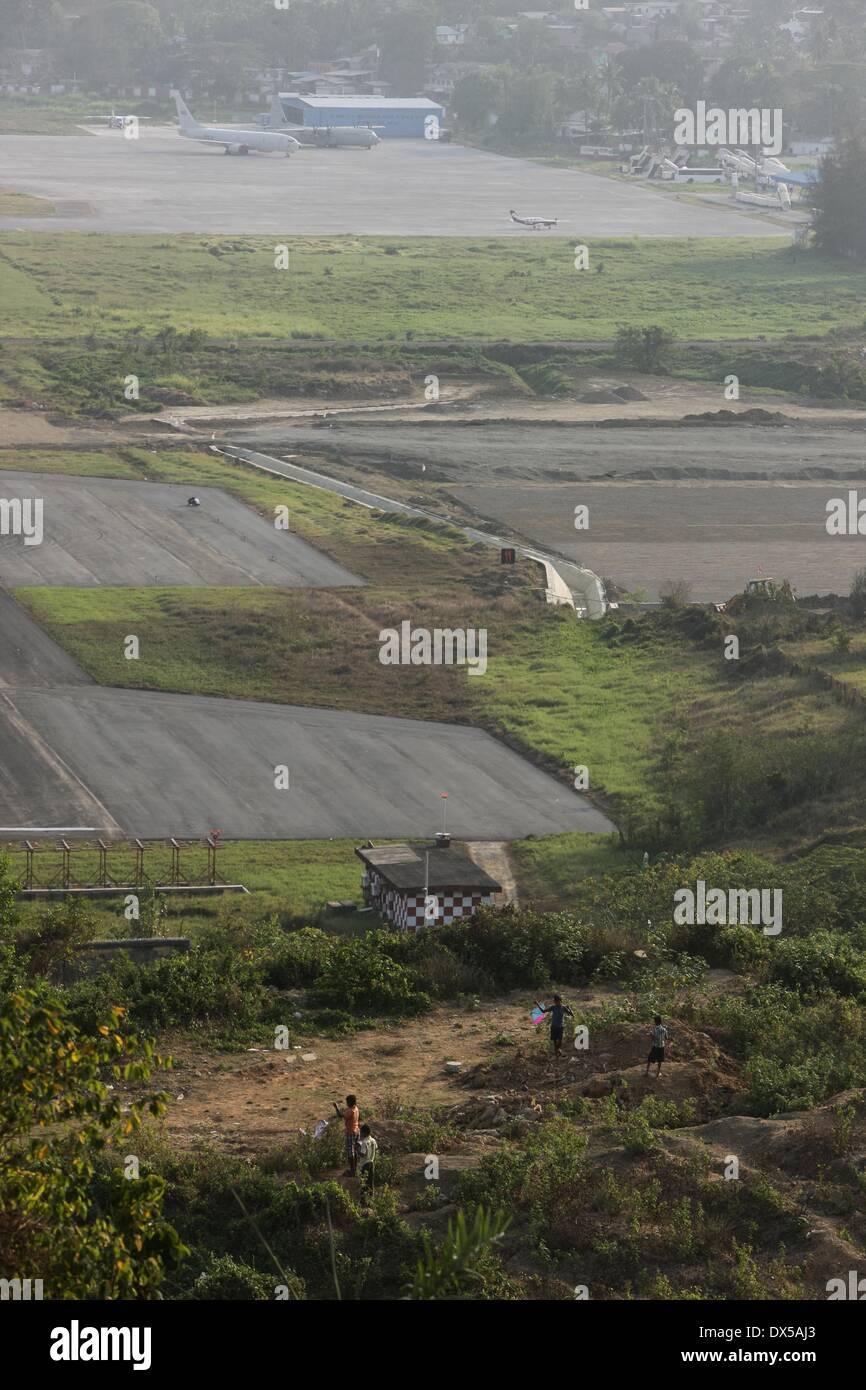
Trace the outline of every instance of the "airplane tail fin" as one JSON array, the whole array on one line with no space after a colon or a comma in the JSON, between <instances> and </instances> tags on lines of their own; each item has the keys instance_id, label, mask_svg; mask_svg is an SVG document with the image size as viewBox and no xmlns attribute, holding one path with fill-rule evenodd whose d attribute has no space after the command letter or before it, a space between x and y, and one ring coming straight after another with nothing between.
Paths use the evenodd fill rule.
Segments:
<instances>
[{"instance_id":1,"label":"airplane tail fin","mask_svg":"<svg viewBox=\"0 0 866 1390\"><path fill-rule=\"evenodd\" d=\"M287 123L284 110L278 94L274 94L271 99L270 112L270 130L278 130Z\"/></svg>"},{"instance_id":2,"label":"airplane tail fin","mask_svg":"<svg viewBox=\"0 0 866 1390\"><path fill-rule=\"evenodd\" d=\"M199 125L193 117L180 94L176 89L171 94L174 98L181 131L189 131L199 129Z\"/></svg>"}]
</instances>

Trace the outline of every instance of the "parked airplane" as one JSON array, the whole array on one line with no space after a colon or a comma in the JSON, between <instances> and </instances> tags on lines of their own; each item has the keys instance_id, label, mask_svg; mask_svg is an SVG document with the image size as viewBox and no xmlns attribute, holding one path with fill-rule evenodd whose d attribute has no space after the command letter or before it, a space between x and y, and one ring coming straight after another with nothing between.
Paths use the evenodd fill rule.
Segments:
<instances>
[{"instance_id":1,"label":"parked airplane","mask_svg":"<svg viewBox=\"0 0 866 1390\"><path fill-rule=\"evenodd\" d=\"M521 217L513 209L509 211L512 222L529 227L533 230L548 229L558 224L558 219L548 219L536 216Z\"/></svg>"},{"instance_id":2,"label":"parked airplane","mask_svg":"<svg viewBox=\"0 0 866 1390\"><path fill-rule=\"evenodd\" d=\"M278 96L274 95L271 102L270 113L270 130L283 130L298 140L301 145L319 147L357 147L371 149L380 143L379 137L372 128L344 126L308 127L287 123L283 107Z\"/></svg>"},{"instance_id":3,"label":"parked airplane","mask_svg":"<svg viewBox=\"0 0 866 1390\"><path fill-rule=\"evenodd\" d=\"M300 148L300 143L289 134L260 130L246 130L227 127L203 126L194 119L179 93L173 91L178 116L181 136L200 141L221 144L227 155L245 155L251 152L281 152L289 155Z\"/></svg>"}]
</instances>

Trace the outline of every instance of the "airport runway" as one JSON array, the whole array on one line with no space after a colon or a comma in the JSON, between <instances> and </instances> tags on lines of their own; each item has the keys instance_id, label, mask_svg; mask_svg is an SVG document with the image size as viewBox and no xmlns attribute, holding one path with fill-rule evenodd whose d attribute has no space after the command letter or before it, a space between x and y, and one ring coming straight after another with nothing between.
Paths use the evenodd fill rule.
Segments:
<instances>
[{"instance_id":1,"label":"airport runway","mask_svg":"<svg viewBox=\"0 0 866 1390\"><path fill-rule=\"evenodd\" d=\"M762 574L790 580L799 593L848 593L854 573L866 564L866 544L861 536L829 536L826 529L826 502L859 485L866 498L863 427L758 426L622 427L608 429L558 424L458 425L419 423L335 423L331 429L270 425L233 433L232 443L274 454L308 450L330 461L330 469L339 480L341 460L363 463L406 479L408 466L418 466L416 497L430 484L444 484L457 499L507 532L588 568L630 590L644 587L653 599L667 580L686 580L693 600L719 603L744 587L746 581ZM589 529L574 529L576 506L589 507Z\"/></svg>"},{"instance_id":2,"label":"airport runway","mask_svg":"<svg viewBox=\"0 0 866 1390\"><path fill-rule=\"evenodd\" d=\"M0 586L11 588L34 586L83 587L217 586L336 587L364 582L290 531L278 530L254 511L218 489L196 489L202 506L189 507L190 488L173 485L3 470L0 486L4 499L41 499L43 508L43 543L28 545L22 537L0 537Z\"/></svg>"},{"instance_id":3,"label":"airport runway","mask_svg":"<svg viewBox=\"0 0 866 1390\"><path fill-rule=\"evenodd\" d=\"M0 826L77 825L140 837L199 836L216 827L230 838L422 837L432 832L440 812L439 792L449 792L449 829L460 838L507 839L572 830L610 832L612 824L581 797L485 733L464 726L253 702L103 688L93 684L10 598L0 595ZM275 768L283 764L289 769L289 789L275 788Z\"/></svg>"},{"instance_id":4,"label":"airport runway","mask_svg":"<svg viewBox=\"0 0 866 1390\"><path fill-rule=\"evenodd\" d=\"M143 129L140 140L126 140L121 132L101 129L92 136L66 137L4 135L0 139L4 187L52 200L58 215L48 218L0 217L0 229L19 228L49 232L54 228L107 232L170 232L305 235L543 236L510 223L508 210L560 218L555 234L579 237L605 236L784 237L785 228L759 214L742 213L721 197L704 208L647 187L433 141L384 139L373 151L306 149L289 158L278 155L225 156L221 149L185 140L169 128Z\"/></svg>"}]
</instances>

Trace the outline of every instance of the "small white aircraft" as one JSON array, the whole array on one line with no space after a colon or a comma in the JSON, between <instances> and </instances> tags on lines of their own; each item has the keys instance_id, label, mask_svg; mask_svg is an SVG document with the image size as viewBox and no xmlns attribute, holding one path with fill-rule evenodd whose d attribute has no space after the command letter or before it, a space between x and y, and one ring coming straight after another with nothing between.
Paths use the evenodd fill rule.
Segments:
<instances>
[{"instance_id":1,"label":"small white aircraft","mask_svg":"<svg viewBox=\"0 0 866 1390\"><path fill-rule=\"evenodd\" d=\"M106 118L99 118L104 119L109 129L124 129L130 122L134 121L139 123L151 120L151 117L141 116L134 116L119 114L112 110L111 114Z\"/></svg>"},{"instance_id":2,"label":"small white aircraft","mask_svg":"<svg viewBox=\"0 0 866 1390\"><path fill-rule=\"evenodd\" d=\"M371 149L380 144L380 138L372 128L344 126L307 127L287 123L283 107L278 95L273 95L269 114L270 124L269 129L290 132L303 146L322 147L357 147Z\"/></svg>"},{"instance_id":3,"label":"small white aircraft","mask_svg":"<svg viewBox=\"0 0 866 1390\"><path fill-rule=\"evenodd\" d=\"M173 91L179 122L179 134L186 138L223 145L226 155L246 155L252 152L278 152L290 155L300 148L299 142L288 134L262 130L246 130L228 127L203 126L193 118L179 92Z\"/></svg>"},{"instance_id":4,"label":"small white aircraft","mask_svg":"<svg viewBox=\"0 0 866 1390\"><path fill-rule=\"evenodd\" d=\"M536 216L532 216L524 217L520 216L512 209L510 212L510 217L513 222L521 225L530 227L532 230L549 229L558 224L558 219L554 218L544 218Z\"/></svg>"}]
</instances>

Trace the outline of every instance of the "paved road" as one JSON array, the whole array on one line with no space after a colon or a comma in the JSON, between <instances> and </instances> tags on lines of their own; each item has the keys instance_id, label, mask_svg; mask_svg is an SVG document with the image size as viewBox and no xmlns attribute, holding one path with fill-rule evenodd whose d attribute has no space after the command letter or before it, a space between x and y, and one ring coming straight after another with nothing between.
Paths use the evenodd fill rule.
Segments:
<instances>
[{"instance_id":1,"label":"paved road","mask_svg":"<svg viewBox=\"0 0 866 1390\"><path fill-rule=\"evenodd\" d=\"M445 724L260 703L94 688L26 692L30 722L95 794L125 831L143 836L199 835L216 826L231 837L322 838L333 836L422 836L434 830L442 791L449 791L449 827L457 836L506 839L568 830L607 831L611 824L582 799L483 732ZM289 767L289 790L275 790L273 769L280 764Z\"/></svg>"},{"instance_id":2,"label":"paved road","mask_svg":"<svg viewBox=\"0 0 866 1390\"><path fill-rule=\"evenodd\" d=\"M199 836L216 827L228 836L244 838L411 837L430 834L439 816L439 792L449 791L449 824L456 836L504 839L569 830L607 832L612 825L586 801L486 734L468 727L254 702L98 688L6 594L0 597L0 828L64 825L139 836ZM280 764L289 767L289 790L276 790L273 770Z\"/></svg>"},{"instance_id":3,"label":"paved road","mask_svg":"<svg viewBox=\"0 0 866 1390\"><path fill-rule=\"evenodd\" d=\"M121 132L99 131L95 138L2 135L0 145L4 186L53 200L58 208L55 218L0 218L0 227L146 232L278 233L282 235L452 235L529 237L542 236L510 223L509 208L561 218L557 234L567 236L785 236L786 230L759 215L743 214L721 199L701 208L648 188L448 144L416 140L385 140L374 151L308 149L288 159L283 156L225 157L220 150L184 140L170 129L143 130L140 141L125 140Z\"/></svg>"},{"instance_id":4,"label":"paved road","mask_svg":"<svg viewBox=\"0 0 866 1390\"><path fill-rule=\"evenodd\" d=\"M90 679L72 658L49 637L9 595L0 591L0 689L29 689L92 684Z\"/></svg>"},{"instance_id":5,"label":"paved road","mask_svg":"<svg viewBox=\"0 0 866 1390\"><path fill-rule=\"evenodd\" d=\"M51 640L8 595L0 592L0 828L70 825L103 829L109 833L117 829L111 816L31 721L33 694L62 686L70 690L94 688L89 678L65 652Z\"/></svg>"},{"instance_id":6,"label":"paved road","mask_svg":"<svg viewBox=\"0 0 866 1390\"><path fill-rule=\"evenodd\" d=\"M3 498L42 498L44 535L41 545L27 545L22 537L0 537L0 585L8 588L34 586L92 587L105 586L224 586L329 587L359 584L363 581L289 531L280 531L241 502L216 489L196 489L201 507L188 507L190 488L155 483L6 471L0 477Z\"/></svg>"}]
</instances>

